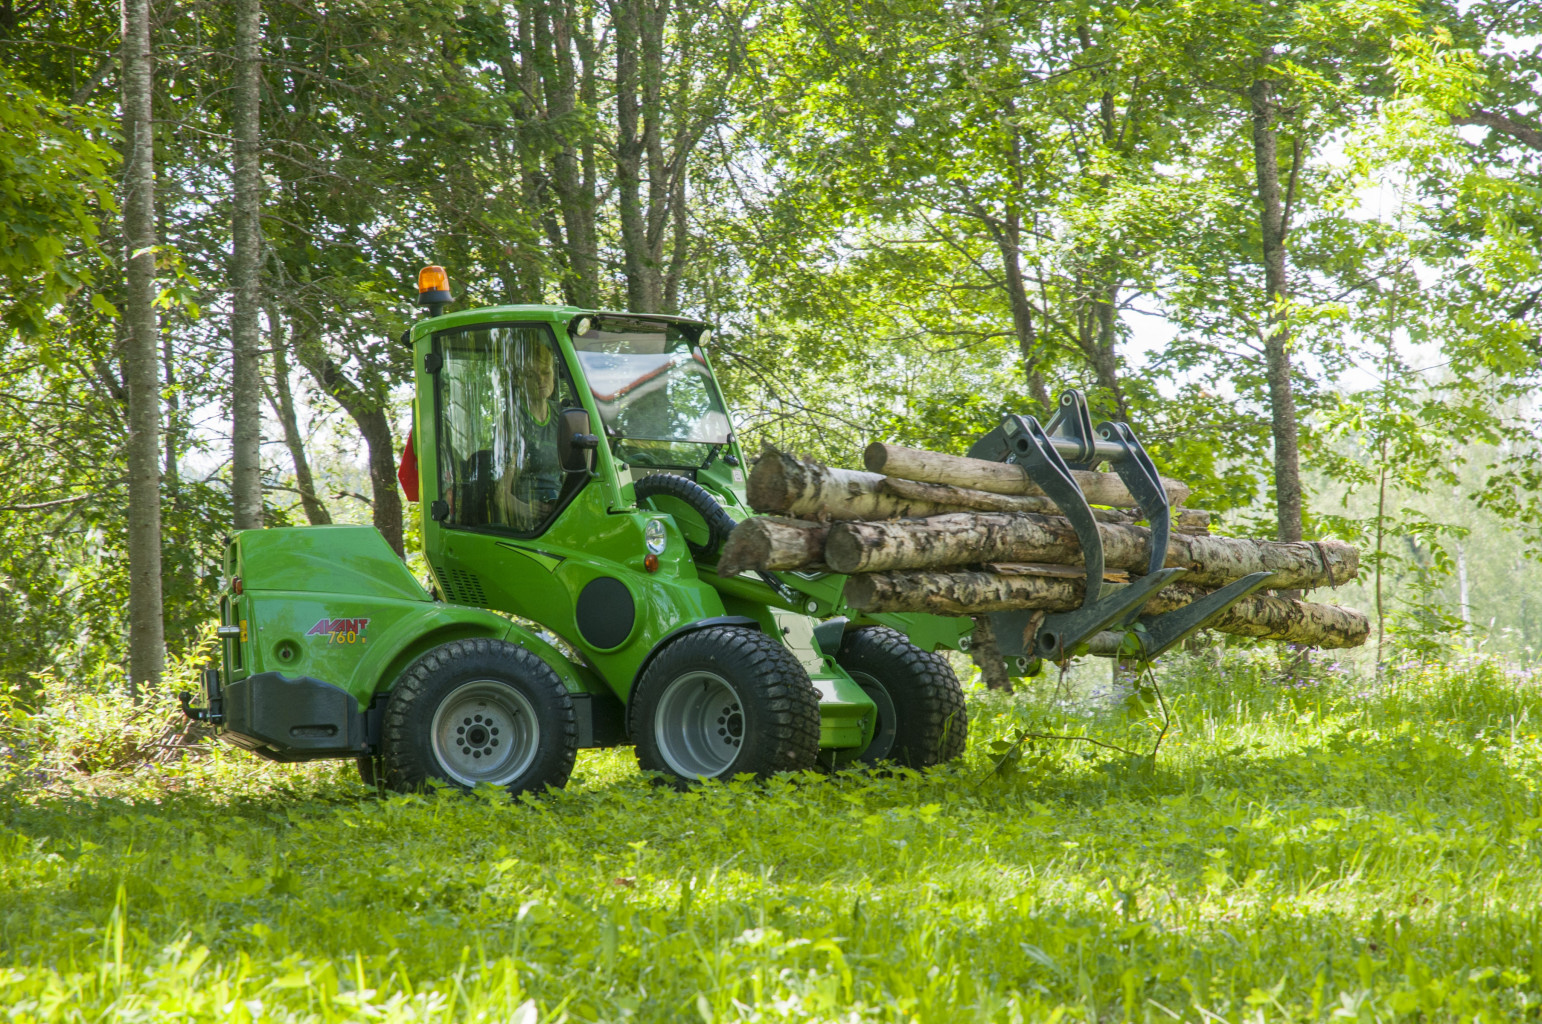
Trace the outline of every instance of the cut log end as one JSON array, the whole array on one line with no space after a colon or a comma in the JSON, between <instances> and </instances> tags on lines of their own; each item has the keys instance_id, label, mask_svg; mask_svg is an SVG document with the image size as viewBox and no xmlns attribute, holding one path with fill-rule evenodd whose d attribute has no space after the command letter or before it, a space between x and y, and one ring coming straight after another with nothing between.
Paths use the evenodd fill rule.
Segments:
<instances>
[{"instance_id":1,"label":"cut log end","mask_svg":"<svg viewBox=\"0 0 1542 1024\"><path fill-rule=\"evenodd\" d=\"M788 477L789 461L774 447L766 445L749 475L746 486L747 499L751 507L759 511L774 513L787 510L792 489Z\"/></svg>"},{"instance_id":2,"label":"cut log end","mask_svg":"<svg viewBox=\"0 0 1542 1024\"><path fill-rule=\"evenodd\" d=\"M779 517L756 516L739 523L730 535L719 558L718 575L725 578L750 570L824 569L824 545L829 528L823 524Z\"/></svg>"}]
</instances>

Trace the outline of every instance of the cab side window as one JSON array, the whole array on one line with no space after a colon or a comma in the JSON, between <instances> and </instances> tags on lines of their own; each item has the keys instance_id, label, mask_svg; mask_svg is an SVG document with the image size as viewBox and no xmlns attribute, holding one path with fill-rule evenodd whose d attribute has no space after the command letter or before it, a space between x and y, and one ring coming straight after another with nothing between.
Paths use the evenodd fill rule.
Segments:
<instances>
[{"instance_id":1,"label":"cab side window","mask_svg":"<svg viewBox=\"0 0 1542 1024\"><path fill-rule=\"evenodd\" d=\"M439 428L438 467L440 496L448 506L447 525L500 528L521 534L541 531L558 510L564 479L557 452L557 425L561 409L578 405L549 331L543 324L473 328L441 335L436 342L443 361L437 379Z\"/></svg>"}]
</instances>

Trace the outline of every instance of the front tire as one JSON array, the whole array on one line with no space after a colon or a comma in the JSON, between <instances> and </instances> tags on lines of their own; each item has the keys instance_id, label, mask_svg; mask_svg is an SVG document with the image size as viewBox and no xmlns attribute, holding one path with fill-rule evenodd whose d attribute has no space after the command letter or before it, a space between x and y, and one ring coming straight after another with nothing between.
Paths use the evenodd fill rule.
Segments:
<instances>
[{"instance_id":1,"label":"front tire","mask_svg":"<svg viewBox=\"0 0 1542 1024\"><path fill-rule=\"evenodd\" d=\"M408 667L393 690L385 712L383 754L385 785L397 791L417 791L434 779L466 790L485 782L505 789L512 794L564 786L573 768L577 746L577 726L572 700L555 671L535 654L514 644L488 639L451 641L426 653Z\"/></svg>"},{"instance_id":2,"label":"front tire","mask_svg":"<svg viewBox=\"0 0 1542 1024\"><path fill-rule=\"evenodd\" d=\"M716 626L692 632L669 643L646 668L630 701L629 723L640 768L670 776L679 784L746 773L763 777L775 772L809 769L816 764L820 731L818 696L801 664L785 646L761 632L740 627Z\"/></svg>"},{"instance_id":3,"label":"front tire","mask_svg":"<svg viewBox=\"0 0 1542 1024\"><path fill-rule=\"evenodd\" d=\"M878 719L872 741L855 759L865 764L888 759L907 768L926 768L959 757L967 743L967 715L962 688L945 657L916 648L903 634L890 628L873 626L846 632L836 660L878 706Z\"/></svg>"}]
</instances>

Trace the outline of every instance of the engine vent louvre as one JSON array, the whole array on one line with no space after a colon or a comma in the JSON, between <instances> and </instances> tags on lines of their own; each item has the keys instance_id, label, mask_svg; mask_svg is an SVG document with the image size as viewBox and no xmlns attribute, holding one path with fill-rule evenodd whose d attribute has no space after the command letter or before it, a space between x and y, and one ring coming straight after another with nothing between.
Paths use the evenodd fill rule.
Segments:
<instances>
[{"instance_id":1,"label":"engine vent louvre","mask_svg":"<svg viewBox=\"0 0 1542 1024\"><path fill-rule=\"evenodd\" d=\"M459 569L448 569L436 567L436 575L445 591L444 596L449 602L485 607L489 604L479 579L476 575Z\"/></svg>"}]
</instances>

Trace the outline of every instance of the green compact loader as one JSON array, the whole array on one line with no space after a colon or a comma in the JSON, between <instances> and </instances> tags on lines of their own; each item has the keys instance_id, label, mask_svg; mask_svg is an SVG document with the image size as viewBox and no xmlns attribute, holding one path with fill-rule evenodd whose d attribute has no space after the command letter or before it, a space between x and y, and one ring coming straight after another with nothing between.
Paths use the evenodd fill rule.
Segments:
<instances>
[{"instance_id":1,"label":"green compact loader","mask_svg":"<svg viewBox=\"0 0 1542 1024\"><path fill-rule=\"evenodd\" d=\"M852 614L842 603L843 576L813 573L751 573L719 578L716 558L735 522L752 514L744 501L745 463L707 355L710 326L688 318L521 304L443 313L449 295L442 271L432 267L419 281L427 316L404 334L415 366L414 425L402 477L419 502L430 586L421 584L372 527L330 526L252 530L234 535L225 554L218 664L204 672L202 707L182 695L188 714L215 725L224 739L275 761L356 758L364 780L407 791L435 781L468 788L485 782L518 793L566 783L578 748L633 744L642 768L678 782L885 760L922 768L960 755L967 735L962 689L940 650L966 647L972 624L966 617Z\"/></svg>"}]
</instances>

